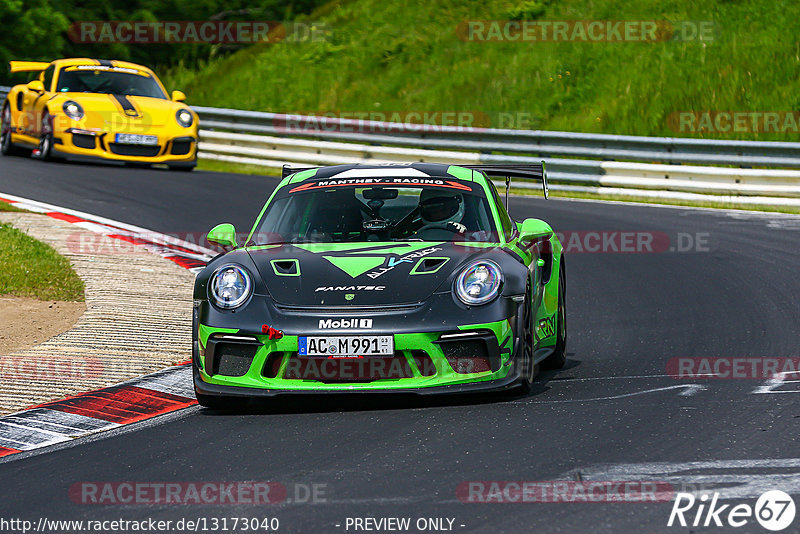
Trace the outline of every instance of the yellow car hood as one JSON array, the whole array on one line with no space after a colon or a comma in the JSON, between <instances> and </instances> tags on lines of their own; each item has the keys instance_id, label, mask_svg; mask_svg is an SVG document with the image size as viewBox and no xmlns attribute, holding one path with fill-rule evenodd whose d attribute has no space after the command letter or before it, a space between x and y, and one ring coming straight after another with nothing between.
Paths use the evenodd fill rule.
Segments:
<instances>
[{"instance_id":1,"label":"yellow car hood","mask_svg":"<svg viewBox=\"0 0 800 534\"><path fill-rule=\"evenodd\" d=\"M56 113L63 114L61 110L63 103L69 100L75 101L84 109L85 117L79 121L82 128L91 130L134 131L133 133L144 133L150 128L159 128L163 127L180 128L176 121L175 114L180 109L188 109L186 105L165 99L135 96L88 93L59 93L50 101L51 109L56 109Z\"/></svg>"}]
</instances>

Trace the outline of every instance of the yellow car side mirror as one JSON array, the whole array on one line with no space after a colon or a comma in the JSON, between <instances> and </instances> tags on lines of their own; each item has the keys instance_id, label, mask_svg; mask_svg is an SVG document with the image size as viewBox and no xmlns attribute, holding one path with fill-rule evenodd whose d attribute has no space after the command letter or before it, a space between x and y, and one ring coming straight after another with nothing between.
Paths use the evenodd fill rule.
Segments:
<instances>
[{"instance_id":1,"label":"yellow car side mirror","mask_svg":"<svg viewBox=\"0 0 800 534\"><path fill-rule=\"evenodd\" d=\"M45 89L43 83L39 80L33 80L26 85L27 89L33 92L40 93L44 93Z\"/></svg>"},{"instance_id":2,"label":"yellow car side mirror","mask_svg":"<svg viewBox=\"0 0 800 534\"><path fill-rule=\"evenodd\" d=\"M171 96L171 100L177 102L181 102L185 101L186 97L186 95L181 91L177 90L173 91Z\"/></svg>"}]
</instances>

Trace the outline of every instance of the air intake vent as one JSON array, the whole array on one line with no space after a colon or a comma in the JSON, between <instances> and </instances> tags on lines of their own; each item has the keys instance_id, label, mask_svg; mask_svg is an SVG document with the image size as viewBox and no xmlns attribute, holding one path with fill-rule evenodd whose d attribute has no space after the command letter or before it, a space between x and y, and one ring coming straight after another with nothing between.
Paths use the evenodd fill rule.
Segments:
<instances>
[{"instance_id":1,"label":"air intake vent","mask_svg":"<svg viewBox=\"0 0 800 534\"><path fill-rule=\"evenodd\" d=\"M192 140L181 140L177 139L173 141L171 149L171 154L176 155L186 155L190 153L192 145Z\"/></svg>"},{"instance_id":2,"label":"air intake vent","mask_svg":"<svg viewBox=\"0 0 800 534\"><path fill-rule=\"evenodd\" d=\"M73 144L77 147L89 149L94 149L96 145L95 136L90 135L73 133L72 138Z\"/></svg>"},{"instance_id":3,"label":"air intake vent","mask_svg":"<svg viewBox=\"0 0 800 534\"><path fill-rule=\"evenodd\" d=\"M257 351L262 346L255 337L251 336L220 334L213 334L208 340L205 352L204 365L206 371L209 375L242 376L248 372Z\"/></svg>"},{"instance_id":4,"label":"air intake vent","mask_svg":"<svg viewBox=\"0 0 800 534\"><path fill-rule=\"evenodd\" d=\"M490 371L495 372L501 368L501 355L496 336L493 332L486 330L474 330L449 333L441 335L434 343L439 345L452 369L457 373L462 374L478 373Z\"/></svg>"},{"instance_id":5,"label":"air intake vent","mask_svg":"<svg viewBox=\"0 0 800 534\"><path fill-rule=\"evenodd\" d=\"M282 260L272 260L271 263L273 270L277 276L300 276L299 260L295 259L284 259Z\"/></svg>"},{"instance_id":6,"label":"air intake vent","mask_svg":"<svg viewBox=\"0 0 800 534\"><path fill-rule=\"evenodd\" d=\"M109 148L114 154L128 156L153 157L157 156L162 148L157 145L153 146L149 145L133 145L113 143L109 143Z\"/></svg>"},{"instance_id":7,"label":"air intake vent","mask_svg":"<svg viewBox=\"0 0 800 534\"><path fill-rule=\"evenodd\" d=\"M218 367L215 374L237 377L245 375L249 370L255 354L256 347L252 345L246 345L235 343L220 343L216 345L215 355Z\"/></svg>"},{"instance_id":8,"label":"air intake vent","mask_svg":"<svg viewBox=\"0 0 800 534\"><path fill-rule=\"evenodd\" d=\"M435 273L443 267L450 259L446 257L427 257L419 260L412 270L410 274L430 274Z\"/></svg>"}]
</instances>

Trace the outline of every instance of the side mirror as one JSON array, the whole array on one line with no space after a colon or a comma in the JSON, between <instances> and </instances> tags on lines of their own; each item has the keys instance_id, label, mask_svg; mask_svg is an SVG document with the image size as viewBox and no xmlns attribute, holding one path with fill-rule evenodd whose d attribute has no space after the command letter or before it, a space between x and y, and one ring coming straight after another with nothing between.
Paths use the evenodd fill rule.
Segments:
<instances>
[{"instance_id":1,"label":"side mirror","mask_svg":"<svg viewBox=\"0 0 800 534\"><path fill-rule=\"evenodd\" d=\"M171 100L177 102L184 102L186 98L186 95L181 91L176 90L172 92L171 96Z\"/></svg>"},{"instance_id":2,"label":"side mirror","mask_svg":"<svg viewBox=\"0 0 800 534\"><path fill-rule=\"evenodd\" d=\"M45 88L43 84L40 80L33 80L26 85L27 89L33 92L40 93L45 93Z\"/></svg>"},{"instance_id":3,"label":"side mirror","mask_svg":"<svg viewBox=\"0 0 800 534\"><path fill-rule=\"evenodd\" d=\"M520 231L520 237L521 241L528 243L541 239L549 238L553 233L552 227L547 223L539 219L530 218L523 220Z\"/></svg>"},{"instance_id":4,"label":"side mirror","mask_svg":"<svg viewBox=\"0 0 800 534\"><path fill-rule=\"evenodd\" d=\"M222 223L211 229L206 238L208 242L219 245L224 248L236 248L238 245L236 239L236 231L234 226L229 223Z\"/></svg>"}]
</instances>

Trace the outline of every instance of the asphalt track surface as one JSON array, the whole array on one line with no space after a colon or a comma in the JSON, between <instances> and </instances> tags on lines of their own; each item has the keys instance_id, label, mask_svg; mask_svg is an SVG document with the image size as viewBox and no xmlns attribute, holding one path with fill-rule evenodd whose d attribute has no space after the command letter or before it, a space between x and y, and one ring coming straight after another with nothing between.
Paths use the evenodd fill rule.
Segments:
<instances>
[{"instance_id":1,"label":"asphalt track surface","mask_svg":"<svg viewBox=\"0 0 800 534\"><path fill-rule=\"evenodd\" d=\"M244 414L223 414L195 408L62 447L14 456L0 463L3 492L0 517L64 519L278 517L281 532L346 532L346 518L368 517L452 518L455 532L687 532L667 525L672 503L464 503L455 490L466 481L649 480L723 492L731 503L750 503L765 489L781 489L800 499L800 388L789 382L774 389L788 393L758 393L763 379L678 380L667 375L668 360L678 357L799 357L800 312L800 218L778 216L512 197L510 213L517 218L536 216L547 220L558 230L664 232L675 247L680 233L702 238L701 250L646 253L573 253L568 255L568 364L564 370L541 374L531 396L494 395L428 399L404 398L310 398L261 404ZM0 191L99 215L166 233L203 232L222 220L247 230L277 180L273 178L208 172L178 173L100 165L54 164L15 158L0 158ZM295 484L323 487L324 502L265 505L92 505L72 502L67 490L82 481L137 482L242 481L248 480L283 482L294 501ZM702 527L697 532L764 532L753 520L745 529ZM800 530L800 517L786 532Z\"/></svg>"}]
</instances>

